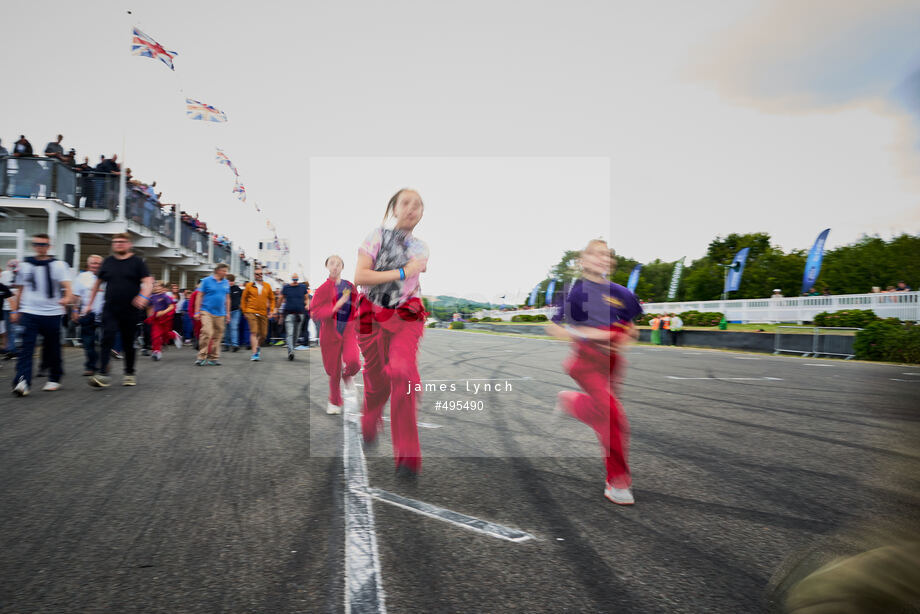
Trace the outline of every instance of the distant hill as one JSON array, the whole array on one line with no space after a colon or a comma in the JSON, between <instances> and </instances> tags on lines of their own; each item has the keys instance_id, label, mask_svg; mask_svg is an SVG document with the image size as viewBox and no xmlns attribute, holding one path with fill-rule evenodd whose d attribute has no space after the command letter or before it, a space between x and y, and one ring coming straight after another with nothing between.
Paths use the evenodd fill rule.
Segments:
<instances>
[{"instance_id":1,"label":"distant hill","mask_svg":"<svg viewBox=\"0 0 920 614\"><path fill-rule=\"evenodd\" d=\"M433 306L437 306L447 308L452 308L459 303L460 308L465 311L473 309L489 308L489 303L474 301L464 298L445 295L438 295L434 297L428 296L424 297L433 302ZM492 307L497 307L499 303L492 303Z\"/></svg>"}]
</instances>

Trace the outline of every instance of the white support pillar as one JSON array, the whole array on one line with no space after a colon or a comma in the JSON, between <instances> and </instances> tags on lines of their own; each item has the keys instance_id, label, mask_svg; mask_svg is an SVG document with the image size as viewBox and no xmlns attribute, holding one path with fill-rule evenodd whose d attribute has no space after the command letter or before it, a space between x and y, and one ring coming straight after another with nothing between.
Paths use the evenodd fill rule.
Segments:
<instances>
[{"instance_id":1,"label":"white support pillar","mask_svg":"<svg viewBox=\"0 0 920 614\"><path fill-rule=\"evenodd\" d=\"M207 253L208 263L210 266L214 266L214 246L213 237L212 233L207 233L205 234L208 245L207 246Z\"/></svg>"},{"instance_id":2,"label":"white support pillar","mask_svg":"<svg viewBox=\"0 0 920 614\"><path fill-rule=\"evenodd\" d=\"M118 216L117 220L122 222L126 220L126 175L123 170L119 175L119 189L118 212ZM126 162L123 158L121 167L126 168ZM123 156L124 158L124 151Z\"/></svg>"},{"instance_id":3,"label":"white support pillar","mask_svg":"<svg viewBox=\"0 0 920 614\"><path fill-rule=\"evenodd\" d=\"M77 237L74 248L74 258L73 273L79 273L81 266L81 259L82 255L81 250L80 234L77 232Z\"/></svg>"},{"instance_id":4,"label":"white support pillar","mask_svg":"<svg viewBox=\"0 0 920 614\"><path fill-rule=\"evenodd\" d=\"M62 252L57 251L58 247L56 243L57 233L57 212L54 204L46 207L47 215L48 213L47 233L50 238L50 242L52 245L56 256L63 256Z\"/></svg>"},{"instance_id":5,"label":"white support pillar","mask_svg":"<svg viewBox=\"0 0 920 614\"><path fill-rule=\"evenodd\" d=\"M176 247L179 247L181 244L181 217L180 208L178 202L174 207L174 242Z\"/></svg>"},{"instance_id":6,"label":"white support pillar","mask_svg":"<svg viewBox=\"0 0 920 614\"><path fill-rule=\"evenodd\" d=\"M16 230L16 259L21 262L25 257L25 242L26 237L24 229L21 228Z\"/></svg>"},{"instance_id":7,"label":"white support pillar","mask_svg":"<svg viewBox=\"0 0 920 614\"><path fill-rule=\"evenodd\" d=\"M183 268L180 273L180 280L179 284L181 288L187 288L187 271Z\"/></svg>"},{"instance_id":8,"label":"white support pillar","mask_svg":"<svg viewBox=\"0 0 920 614\"><path fill-rule=\"evenodd\" d=\"M163 273L162 277L165 284L168 284L170 281L170 266L168 263L164 263L163 268Z\"/></svg>"}]
</instances>

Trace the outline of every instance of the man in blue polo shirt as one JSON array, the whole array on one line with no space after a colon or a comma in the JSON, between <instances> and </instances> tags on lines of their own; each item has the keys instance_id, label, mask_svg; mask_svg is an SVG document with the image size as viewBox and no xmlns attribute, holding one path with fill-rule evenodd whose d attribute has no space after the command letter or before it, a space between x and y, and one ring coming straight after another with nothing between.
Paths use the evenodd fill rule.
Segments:
<instances>
[{"instance_id":1,"label":"man in blue polo shirt","mask_svg":"<svg viewBox=\"0 0 920 614\"><path fill-rule=\"evenodd\" d=\"M219 360L222 339L226 325L230 319L230 284L226 277L229 267L224 263L219 263L215 268L214 273L202 281L196 300L194 311L194 318L201 321L201 329L199 337L199 350L195 364L201 366L216 366L221 364Z\"/></svg>"}]
</instances>

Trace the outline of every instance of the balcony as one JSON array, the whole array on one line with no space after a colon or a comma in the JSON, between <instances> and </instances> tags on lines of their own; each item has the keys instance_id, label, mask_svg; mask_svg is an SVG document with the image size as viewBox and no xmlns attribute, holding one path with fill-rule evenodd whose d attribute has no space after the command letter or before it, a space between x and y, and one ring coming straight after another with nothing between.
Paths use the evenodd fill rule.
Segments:
<instances>
[{"instance_id":1,"label":"balcony","mask_svg":"<svg viewBox=\"0 0 920 614\"><path fill-rule=\"evenodd\" d=\"M177 219L177 205L170 210L161 206L151 188L127 183L124 198L124 214L120 216L120 176L116 174L77 170L56 159L37 157L0 157L0 197L23 200L21 208L13 200L6 200L4 206L34 216L35 198L50 201L44 207L55 220L49 226L49 233L56 234L57 217L74 219L82 225L77 233L106 234L129 230L141 236L134 242L138 248L152 250L147 254L167 259L177 266L199 271L208 270L215 262L226 262L245 279L249 278L251 263L237 257L231 245L213 243L213 236Z\"/></svg>"}]
</instances>

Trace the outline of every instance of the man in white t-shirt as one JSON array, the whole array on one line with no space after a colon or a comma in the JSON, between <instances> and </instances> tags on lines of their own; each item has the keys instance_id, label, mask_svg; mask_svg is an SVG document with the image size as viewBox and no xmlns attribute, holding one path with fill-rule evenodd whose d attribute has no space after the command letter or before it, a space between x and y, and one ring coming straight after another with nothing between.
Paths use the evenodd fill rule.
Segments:
<instances>
[{"instance_id":1,"label":"man in white t-shirt","mask_svg":"<svg viewBox=\"0 0 920 614\"><path fill-rule=\"evenodd\" d=\"M18 265L13 285L14 293L11 321L23 325L22 345L13 382L13 393L19 396L27 396L30 391L32 376L32 364L37 335L43 335L43 362L50 370L49 379L42 390L53 391L60 389L60 380L63 374L61 355L61 321L65 311L65 306L73 302L69 270L66 264L49 255L51 244L48 234L40 233L33 235L32 244L35 254Z\"/></svg>"},{"instance_id":2,"label":"man in white t-shirt","mask_svg":"<svg viewBox=\"0 0 920 614\"><path fill-rule=\"evenodd\" d=\"M78 302L78 309L73 311L72 319L80 325L80 336L85 355L84 376L93 376L97 370L99 359L99 355L97 350L98 338L97 330L101 330L101 322L104 294L102 288L91 305L88 304L92 294L103 259L100 255L92 254L87 259L87 270L77 275L74 281L73 290Z\"/></svg>"}]
</instances>

